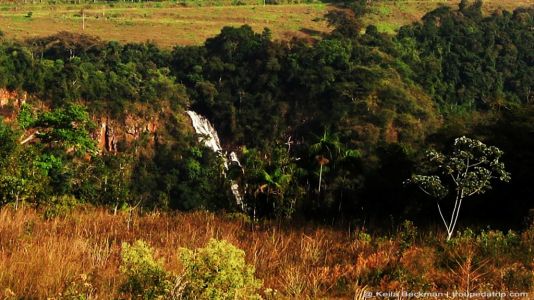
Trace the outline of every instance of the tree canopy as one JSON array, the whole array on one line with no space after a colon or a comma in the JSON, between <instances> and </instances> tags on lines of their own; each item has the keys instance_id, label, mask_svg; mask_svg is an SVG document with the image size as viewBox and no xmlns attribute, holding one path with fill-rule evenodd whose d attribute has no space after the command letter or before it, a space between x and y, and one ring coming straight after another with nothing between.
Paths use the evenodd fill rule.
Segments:
<instances>
[{"instance_id":1,"label":"tree canopy","mask_svg":"<svg viewBox=\"0 0 534 300\"><path fill-rule=\"evenodd\" d=\"M365 222L390 217L394 222L410 215L424 220L431 208L420 204L420 195L413 190L403 188L402 181L414 171L420 155L428 148L445 149L453 138L467 135L507 149L498 162L505 162L514 174L528 174L531 159L526 151L509 151L517 145L530 145L530 127L527 122L533 99L534 73L534 9L527 8L483 14L479 3L462 2L458 8L441 7L425 15L421 21L401 28L396 35L380 33L373 24L364 29L359 17L367 11L365 0L346 5L346 12L332 12L327 17L333 28L332 33L313 43L304 40L274 41L268 29L256 33L250 26L225 27L201 46L179 46L166 51L151 43L124 44L68 33L18 42L7 39L0 40L0 89L10 95L28 95L27 99L1 99L0 158L1 195L4 202L12 202L14 197L46 202L50 196L71 195L81 201L110 205L114 207L142 205L146 207L166 209L234 209L227 180L221 172L221 158L198 143L184 111L190 109L204 115L214 124L226 149L237 153L243 161L243 169L227 175L239 183L254 214L275 217L312 217L323 221L349 219ZM510 218L519 219L525 215L528 201L517 202L510 209ZM521 193L531 189L526 179L511 183ZM491 191L482 196L489 203L498 203L498 192ZM122 126L123 137L110 141L111 131ZM489 205L484 215L498 215L499 205ZM97 151L96 145L113 143L114 147ZM511 134L507 127L518 129Z\"/></svg>"}]
</instances>

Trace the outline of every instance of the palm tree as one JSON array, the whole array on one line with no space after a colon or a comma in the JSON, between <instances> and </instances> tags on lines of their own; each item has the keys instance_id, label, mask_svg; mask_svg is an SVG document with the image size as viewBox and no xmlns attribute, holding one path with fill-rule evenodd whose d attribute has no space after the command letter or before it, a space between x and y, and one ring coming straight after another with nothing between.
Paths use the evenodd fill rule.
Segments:
<instances>
[{"instance_id":1,"label":"palm tree","mask_svg":"<svg viewBox=\"0 0 534 300\"><path fill-rule=\"evenodd\" d=\"M268 198L270 195L279 196L283 196L292 179L292 175L284 173L280 168L276 168L271 174L264 170L262 171L261 176L261 180L263 183L259 186L258 191L266 194Z\"/></svg>"},{"instance_id":2,"label":"palm tree","mask_svg":"<svg viewBox=\"0 0 534 300\"><path fill-rule=\"evenodd\" d=\"M325 157L321 155L318 155L315 157L320 166L319 176L318 191L319 193L321 190L321 184L322 180L323 166L329 163L330 161Z\"/></svg>"},{"instance_id":3,"label":"palm tree","mask_svg":"<svg viewBox=\"0 0 534 300\"><path fill-rule=\"evenodd\" d=\"M325 129L323 135L318 138L317 142L310 146L310 150L312 154L316 154L315 158L319 165L319 174L318 191L321 192L322 179L323 167L335 159L340 153L342 148L342 144L340 143L337 135L333 134L329 134L328 130Z\"/></svg>"}]
</instances>

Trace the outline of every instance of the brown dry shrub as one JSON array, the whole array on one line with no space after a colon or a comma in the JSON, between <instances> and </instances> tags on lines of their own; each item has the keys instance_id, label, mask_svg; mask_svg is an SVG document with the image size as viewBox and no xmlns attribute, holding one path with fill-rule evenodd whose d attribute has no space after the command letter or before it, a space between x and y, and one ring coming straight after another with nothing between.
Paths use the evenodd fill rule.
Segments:
<instances>
[{"instance_id":1,"label":"brown dry shrub","mask_svg":"<svg viewBox=\"0 0 534 300\"><path fill-rule=\"evenodd\" d=\"M429 247L424 247L412 246L404 252L400 261L401 266L412 275L414 276L431 272L437 267L435 265L436 261L436 254L434 249Z\"/></svg>"}]
</instances>

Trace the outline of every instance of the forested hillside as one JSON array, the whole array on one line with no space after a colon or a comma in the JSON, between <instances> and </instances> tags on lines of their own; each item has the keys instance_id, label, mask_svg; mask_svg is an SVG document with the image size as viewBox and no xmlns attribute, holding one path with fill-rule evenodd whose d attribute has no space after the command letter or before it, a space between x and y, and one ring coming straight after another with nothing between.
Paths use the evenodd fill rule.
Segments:
<instances>
[{"instance_id":1,"label":"forested hillside","mask_svg":"<svg viewBox=\"0 0 534 300\"><path fill-rule=\"evenodd\" d=\"M505 154L503 158L514 180L465 204L471 218L484 218L492 224L520 224L532 205L531 188L527 175L534 162L531 158L532 109L534 78L534 11L531 7L482 15L481 2L462 2L459 8L441 7L429 13L419 22L402 28L397 35L380 34L373 25L362 28L360 17L367 12L364 4L355 3L347 6L350 12L336 11L326 16L335 28L329 36L313 44L295 39L288 42L272 41L268 28L259 34L246 25L239 28L224 27L218 36L208 39L203 46L178 46L170 51L160 49L152 44L122 44L66 33L19 43L4 38L0 47L0 85L3 89L1 138L2 142L0 193L4 203L15 201L43 205L61 201L95 203L113 206L135 205L163 209L234 209L217 155L197 143L185 110L196 110L213 122L226 148L237 152L243 163L243 172L230 170L229 176L240 183L248 207L260 216L287 218L298 216L323 220L355 219L366 222L387 217L393 222L407 218L433 219L433 205L412 187L403 186L403 181L416 171L420 155L431 147L442 149L461 134L475 137L502 148Z\"/></svg>"},{"instance_id":2,"label":"forested hillside","mask_svg":"<svg viewBox=\"0 0 534 300\"><path fill-rule=\"evenodd\" d=\"M359 0L339 3L323 17L332 29L313 38L275 39L271 30L255 31L251 26L227 27L198 46L175 45L171 50L152 43L122 43L69 32L17 40L0 33L0 294L9 299L362 299L376 291L461 292L472 298L471 292L501 291L500 298L528 299L534 288L534 209L532 175L534 164L534 6L488 11L481 1L459 1L459 6L439 6L417 21L392 33L369 21L381 2Z\"/></svg>"}]
</instances>

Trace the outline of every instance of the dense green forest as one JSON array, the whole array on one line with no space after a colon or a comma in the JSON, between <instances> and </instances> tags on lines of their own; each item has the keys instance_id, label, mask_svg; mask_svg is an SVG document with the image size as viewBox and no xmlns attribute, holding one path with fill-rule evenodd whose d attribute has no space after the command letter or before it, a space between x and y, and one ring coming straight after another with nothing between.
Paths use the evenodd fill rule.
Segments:
<instances>
[{"instance_id":1,"label":"dense green forest","mask_svg":"<svg viewBox=\"0 0 534 300\"><path fill-rule=\"evenodd\" d=\"M401 28L395 36L377 32L375 25L364 28L359 18L366 13L365 1L356 1L326 15L334 31L315 43L299 40L273 41L269 29L255 33L249 26L223 28L220 34L207 40L203 46L190 46L164 50L151 43L121 44L68 33L16 42L0 37L0 85L7 99L0 105L0 204L47 206L51 214L79 203L91 203L119 209L138 205L147 209L214 210L238 210L231 193L228 177L239 183L250 214L257 217L338 222L392 226L407 218L422 224L436 222L435 203L415 187L403 183L423 168L421 161L427 149L447 151L455 138L466 135L503 150L502 160L511 176L511 182L495 184L488 192L465 201L461 222L509 227L521 226L533 205L534 192L530 173L534 166L534 7L483 15L480 2L461 1L459 8L441 7L425 15L420 22ZM185 111L193 110L207 117L215 126L226 149L236 151L244 168L234 166L224 175L221 158L198 142ZM122 127L130 120L155 123L132 133ZM111 123L115 122L115 131L134 138L109 140Z\"/></svg>"}]
</instances>

